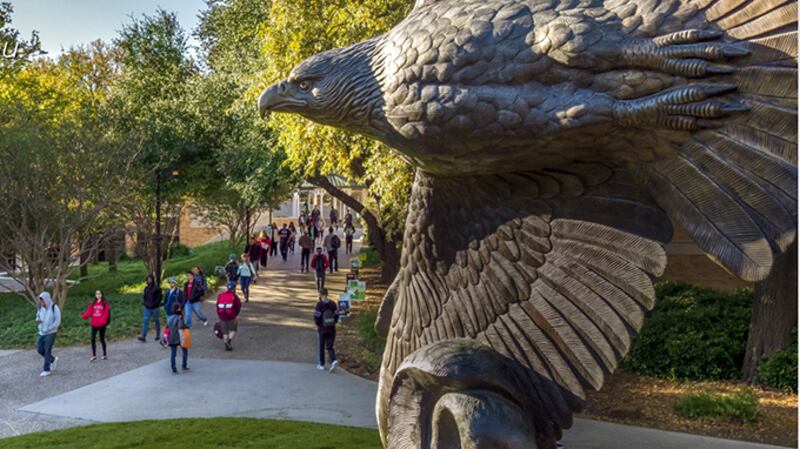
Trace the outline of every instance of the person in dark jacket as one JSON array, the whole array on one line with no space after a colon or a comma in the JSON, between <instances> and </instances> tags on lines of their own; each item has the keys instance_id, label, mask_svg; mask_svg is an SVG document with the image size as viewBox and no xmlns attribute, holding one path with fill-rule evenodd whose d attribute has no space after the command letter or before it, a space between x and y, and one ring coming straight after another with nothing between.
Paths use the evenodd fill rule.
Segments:
<instances>
[{"instance_id":1,"label":"person in dark jacket","mask_svg":"<svg viewBox=\"0 0 800 449\"><path fill-rule=\"evenodd\" d=\"M320 292L319 300L315 308L314 319L318 332L318 363L317 367L320 371L325 369L325 350L327 350L330 361L330 372L334 371L337 365L336 355L334 347L336 334L336 325L339 319L338 306L336 302L328 298L328 290L323 288Z\"/></svg>"},{"instance_id":2,"label":"person in dark jacket","mask_svg":"<svg viewBox=\"0 0 800 449\"><path fill-rule=\"evenodd\" d=\"M329 262L327 257L322 253L322 248L318 247L315 253L310 262L311 268L315 270L316 283L318 292L320 292L324 289L325 283L326 270L329 266Z\"/></svg>"},{"instance_id":3,"label":"person in dark jacket","mask_svg":"<svg viewBox=\"0 0 800 449\"><path fill-rule=\"evenodd\" d=\"M169 330L169 335L167 342L171 349L170 362L173 374L178 374L176 363L177 348L181 347L182 352L182 368L185 372L189 370L188 363L188 349L181 346L181 340L180 335L181 330L187 327L184 322L183 315L183 309L179 303L173 303L168 316L167 323Z\"/></svg>"},{"instance_id":4,"label":"person in dark jacket","mask_svg":"<svg viewBox=\"0 0 800 449\"><path fill-rule=\"evenodd\" d=\"M199 280L189 271L187 281L184 287L184 297L186 298L185 313L186 326L191 329L192 325L192 316L194 312L202 321L204 326L207 326L208 322L208 318L203 313L201 309L201 301L205 292L202 285L202 281Z\"/></svg>"},{"instance_id":5,"label":"person in dark jacket","mask_svg":"<svg viewBox=\"0 0 800 449\"><path fill-rule=\"evenodd\" d=\"M251 237L248 243L245 247L244 251L248 256L252 264L255 271L253 279L253 283L255 284L259 268L259 262L261 258L261 246L258 242L255 237Z\"/></svg>"},{"instance_id":6,"label":"person in dark jacket","mask_svg":"<svg viewBox=\"0 0 800 449\"><path fill-rule=\"evenodd\" d=\"M269 238L272 243L270 247L270 257L275 257L278 253L278 245L276 244L277 240L276 241L278 230L277 224L273 222L269 227L269 234L270 232Z\"/></svg>"},{"instance_id":7,"label":"person in dark jacket","mask_svg":"<svg viewBox=\"0 0 800 449\"><path fill-rule=\"evenodd\" d=\"M150 320L154 321L155 341L159 341L161 332L160 319L160 308L162 300L162 292L160 286L155 284L155 280L153 275L148 275L146 279L147 284L144 289L143 298L144 311L142 329L140 335L136 338L140 341L145 343Z\"/></svg>"}]
</instances>

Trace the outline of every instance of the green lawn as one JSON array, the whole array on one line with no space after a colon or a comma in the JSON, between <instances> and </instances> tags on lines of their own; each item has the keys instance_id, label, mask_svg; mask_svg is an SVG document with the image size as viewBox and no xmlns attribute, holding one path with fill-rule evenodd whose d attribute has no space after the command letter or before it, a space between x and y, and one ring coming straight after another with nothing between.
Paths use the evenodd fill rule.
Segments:
<instances>
[{"instance_id":1,"label":"green lawn","mask_svg":"<svg viewBox=\"0 0 800 449\"><path fill-rule=\"evenodd\" d=\"M77 449L99 448L104 449L139 448L190 448L194 449L239 448L282 449L381 449L380 438L376 430L287 421L265 420L249 418L216 418L212 419L186 419L105 424L32 434L0 440L0 448L7 449L25 448L38 449L42 448Z\"/></svg>"},{"instance_id":2,"label":"green lawn","mask_svg":"<svg viewBox=\"0 0 800 449\"><path fill-rule=\"evenodd\" d=\"M108 263L102 263L90 266L89 273L93 277L70 289L67 303L62 315L62 326L56 342L58 346L89 344L89 323L79 318L94 296L94 292L99 289L105 293L111 305L112 315L112 322L108 330L108 338L112 340L132 337L138 335L142 319L142 310L141 297L146 275L142 260L125 260L118 263L118 272L112 273L108 272ZM16 294L5 293L0 295L0 348L32 348L35 342L36 329L34 306ZM181 286L186 277L185 273L194 265L201 265L207 272L210 291L215 288L218 280L213 274L214 266L226 264L229 251L228 242L226 241L195 248L192 254L174 258L165 262L166 275L164 285L169 276L178 276ZM148 337L152 336L152 329Z\"/></svg>"}]
</instances>

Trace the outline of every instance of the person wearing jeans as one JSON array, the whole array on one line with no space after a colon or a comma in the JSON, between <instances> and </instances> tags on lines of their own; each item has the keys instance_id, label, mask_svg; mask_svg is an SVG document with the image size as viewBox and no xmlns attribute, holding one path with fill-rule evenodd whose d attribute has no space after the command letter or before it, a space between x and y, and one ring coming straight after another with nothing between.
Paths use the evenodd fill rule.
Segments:
<instances>
[{"instance_id":1,"label":"person wearing jeans","mask_svg":"<svg viewBox=\"0 0 800 449\"><path fill-rule=\"evenodd\" d=\"M145 343L150 321L154 321L155 341L159 341L161 333L160 318L160 308L162 300L162 294L160 286L156 285L153 275L148 275L146 279L147 284L143 293L143 302L144 308L142 328L138 340Z\"/></svg>"},{"instance_id":2,"label":"person wearing jeans","mask_svg":"<svg viewBox=\"0 0 800 449\"><path fill-rule=\"evenodd\" d=\"M249 302L249 294L250 292L249 287L252 280L256 275L249 258L245 252L241 257L242 264L238 267L238 274L242 290L245 300L245 302Z\"/></svg>"},{"instance_id":3,"label":"person wearing jeans","mask_svg":"<svg viewBox=\"0 0 800 449\"><path fill-rule=\"evenodd\" d=\"M36 342L37 351L44 359L43 371L39 375L43 377L51 375L51 369L55 369L58 359L52 355L52 351L57 333L61 323L61 312L59 306L53 303L50 294L46 292L42 292L39 296L39 308L37 309L36 320L38 327L38 336Z\"/></svg>"},{"instance_id":4,"label":"person wearing jeans","mask_svg":"<svg viewBox=\"0 0 800 449\"><path fill-rule=\"evenodd\" d=\"M191 329L192 325L192 316L194 312L202 321L205 327L208 323L208 318L203 313L201 309L201 300L204 293L202 283L195 277L193 273L189 272L187 281L184 288L184 296L186 303L185 311L186 319L186 326Z\"/></svg>"},{"instance_id":5,"label":"person wearing jeans","mask_svg":"<svg viewBox=\"0 0 800 449\"><path fill-rule=\"evenodd\" d=\"M328 268L329 264L327 257L322 253L322 248L318 247L315 254L310 262L311 268L315 270L316 280L316 284L318 292L324 291L325 283L326 269Z\"/></svg>"},{"instance_id":6,"label":"person wearing jeans","mask_svg":"<svg viewBox=\"0 0 800 449\"><path fill-rule=\"evenodd\" d=\"M301 272L308 272L312 248L313 248L314 244L313 238L304 230L301 230L301 236L298 243L301 248Z\"/></svg>"},{"instance_id":7,"label":"person wearing jeans","mask_svg":"<svg viewBox=\"0 0 800 449\"><path fill-rule=\"evenodd\" d=\"M333 372L337 365L337 361L334 347L336 335L336 324L339 318L338 307L337 303L329 299L327 289L322 288L319 293L319 299L315 309L314 318L318 333L318 363L317 368L324 371L325 365L325 351L327 350L330 362L330 371Z\"/></svg>"},{"instance_id":8,"label":"person wearing jeans","mask_svg":"<svg viewBox=\"0 0 800 449\"><path fill-rule=\"evenodd\" d=\"M176 363L177 349L181 347L182 353L182 368L184 371L188 371L188 349L181 346L181 342L180 332L184 327L184 321L182 316L182 312L180 304L174 303L167 321L167 325L169 329L169 336L167 342L171 350L170 363L173 374L178 374Z\"/></svg>"}]
</instances>

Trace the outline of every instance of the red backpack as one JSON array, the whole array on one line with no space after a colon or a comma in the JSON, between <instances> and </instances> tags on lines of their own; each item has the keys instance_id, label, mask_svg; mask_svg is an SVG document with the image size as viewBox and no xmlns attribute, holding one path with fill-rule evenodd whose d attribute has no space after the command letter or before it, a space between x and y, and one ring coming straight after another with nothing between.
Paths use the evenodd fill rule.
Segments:
<instances>
[{"instance_id":1,"label":"red backpack","mask_svg":"<svg viewBox=\"0 0 800 449\"><path fill-rule=\"evenodd\" d=\"M236 316L234 311L234 307L235 297L234 293L230 291L222 292L218 297L217 304L218 317L219 316L221 320L228 321L233 320Z\"/></svg>"}]
</instances>

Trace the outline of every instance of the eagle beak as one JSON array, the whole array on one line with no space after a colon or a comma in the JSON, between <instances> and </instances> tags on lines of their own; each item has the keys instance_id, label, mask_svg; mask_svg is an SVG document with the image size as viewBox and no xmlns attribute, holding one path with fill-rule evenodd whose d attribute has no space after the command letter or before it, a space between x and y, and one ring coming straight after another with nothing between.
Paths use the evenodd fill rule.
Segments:
<instances>
[{"instance_id":1,"label":"eagle beak","mask_svg":"<svg viewBox=\"0 0 800 449\"><path fill-rule=\"evenodd\" d=\"M303 107L307 106L307 101L298 99L292 97L286 82L285 81L271 86L264 90L260 96L258 102L258 108L261 118L265 118L270 111L282 112L286 112L290 111L290 107Z\"/></svg>"}]
</instances>

